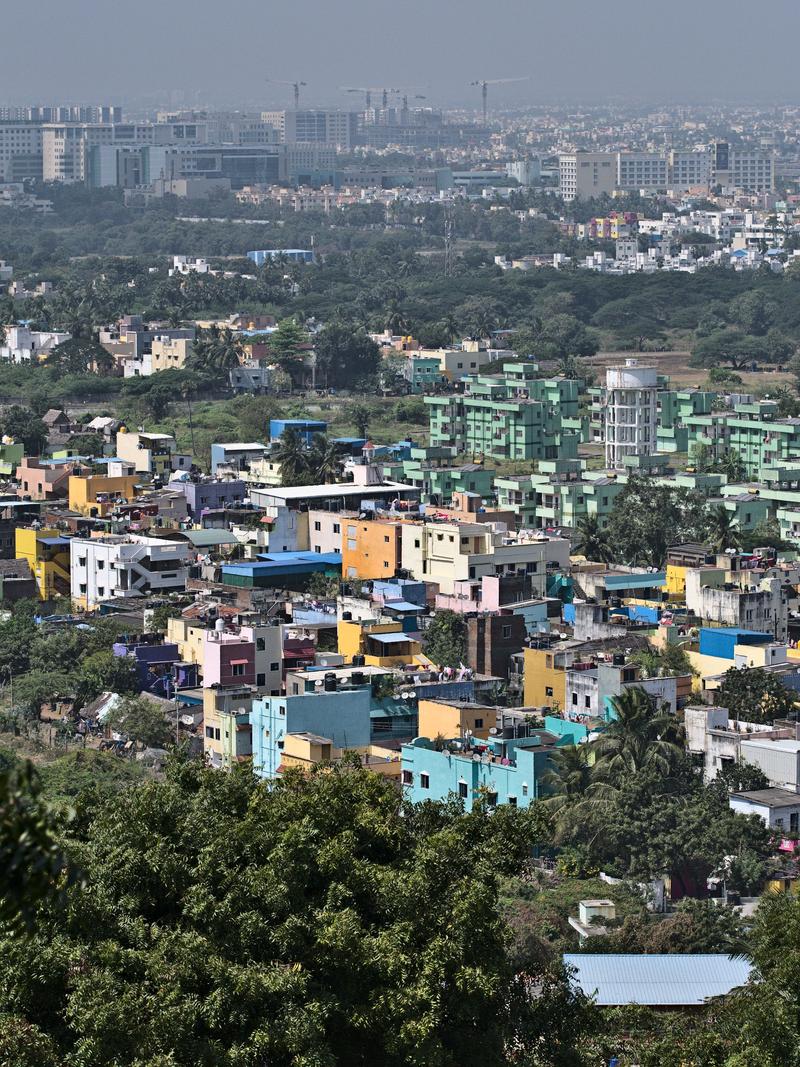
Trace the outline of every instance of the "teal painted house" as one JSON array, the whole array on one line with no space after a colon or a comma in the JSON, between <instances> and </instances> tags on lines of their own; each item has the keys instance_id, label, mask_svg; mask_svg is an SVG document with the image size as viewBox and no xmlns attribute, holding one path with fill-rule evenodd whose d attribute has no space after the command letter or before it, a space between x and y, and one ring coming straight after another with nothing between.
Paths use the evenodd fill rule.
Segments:
<instances>
[{"instance_id":1,"label":"teal painted house","mask_svg":"<svg viewBox=\"0 0 800 1067\"><path fill-rule=\"evenodd\" d=\"M571 734L561 739L545 730L535 730L528 737L507 739L494 736L485 742L477 739L448 741L440 751L432 739L420 737L402 747L402 785L405 798L416 803L428 800L445 800L451 795L459 796L468 810L484 797L491 808L503 803L526 808L545 792L541 779L551 767L550 758L558 744L570 743Z\"/></svg>"}]
</instances>

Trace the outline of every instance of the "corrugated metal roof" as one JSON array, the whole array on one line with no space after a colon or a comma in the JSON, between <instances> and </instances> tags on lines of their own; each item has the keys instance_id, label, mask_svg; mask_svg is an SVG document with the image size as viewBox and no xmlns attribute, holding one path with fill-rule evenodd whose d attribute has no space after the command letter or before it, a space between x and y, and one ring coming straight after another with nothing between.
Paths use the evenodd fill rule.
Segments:
<instances>
[{"instance_id":1,"label":"corrugated metal roof","mask_svg":"<svg viewBox=\"0 0 800 1067\"><path fill-rule=\"evenodd\" d=\"M414 639L407 634L395 632L385 633L368 633L368 637L382 644L387 644L404 643Z\"/></svg>"},{"instance_id":2,"label":"corrugated metal roof","mask_svg":"<svg viewBox=\"0 0 800 1067\"><path fill-rule=\"evenodd\" d=\"M710 998L724 995L747 982L751 969L748 961L724 954L598 954L568 953L563 956L565 965L573 970L573 980L587 996L593 996L598 1005L615 1005L636 1004L656 1006L679 1006L700 1005Z\"/></svg>"}]
</instances>

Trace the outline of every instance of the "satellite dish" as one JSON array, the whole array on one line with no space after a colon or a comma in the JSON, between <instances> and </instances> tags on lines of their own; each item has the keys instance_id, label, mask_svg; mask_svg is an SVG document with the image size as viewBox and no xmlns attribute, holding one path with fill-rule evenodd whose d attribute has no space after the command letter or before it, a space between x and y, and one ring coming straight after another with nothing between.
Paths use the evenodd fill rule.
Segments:
<instances>
[{"instance_id":1,"label":"satellite dish","mask_svg":"<svg viewBox=\"0 0 800 1067\"><path fill-rule=\"evenodd\" d=\"M473 761L476 762L481 762L481 757L479 753L475 752L473 755Z\"/></svg>"},{"instance_id":2,"label":"satellite dish","mask_svg":"<svg viewBox=\"0 0 800 1067\"><path fill-rule=\"evenodd\" d=\"M496 727L491 727L489 730L489 734L493 736L493 735L497 735L498 731Z\"/></svg>"}]
</instances>

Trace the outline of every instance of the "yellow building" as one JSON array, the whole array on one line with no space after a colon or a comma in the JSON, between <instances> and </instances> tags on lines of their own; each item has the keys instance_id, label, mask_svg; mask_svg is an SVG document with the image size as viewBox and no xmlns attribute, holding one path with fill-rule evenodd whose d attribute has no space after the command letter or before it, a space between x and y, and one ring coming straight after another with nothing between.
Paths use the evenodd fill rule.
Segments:
<instances>
[{"instance_id":1,"label":"yellow building","mask_svg":"<svg viewBox=\"0 0 800 1067\"><path fill-rule=\"evenodd\" d=\"M54 529L41 529L17 528L15 532L15 558L26 560L38 587L39 595L44 601L59 596L70 596L70 540Z\"/></svg>"},{"instance_id":2,"label":"yellow building","mask_svg":"<svg viewBox=\"0 0 800 1067\"><path fill-rule=\"evenodd\" d=\"M566 705L566 672L571 655L566 650L525 648L523 652L523 702L526 707L548 707L563 709Z\"/></svg>"},{"instance_id":3,"label":"yellow building","mask_svg":"<svg viewBox=\"0 0 800 1067\"><path fill-rule=\"evenodd\" d=\"M353 656L362 655L366 666L389 667L398 664L409 664L417 662L422 653L422 645L402 631L397 623L378 623L355 621L340 621L337 626L338 648L339 653L344 656L345 663L353 663Z\"/></svg>"},{"instance_id":4,"label":"yellow building","mask_svg":"<svg viewBox=\"0 0 800 1067\"><path fill-rule=\"evenodd\" d=\"M215 769L230 770L235 764L252 761L252 733L249 717L252 706L252 689L248 686L210 686L203 689L203 735L204 755L208 764Z\"/></svg>"},{"instance_id":5,"label":"yellow building","mask_svg":"<svg viewBox=\"0 0 800 1067\"><path fill-rule=\"evenodd\" d=\"M141 479L133 475L114 477L101 475L69 476L68 487L68 501L70 509L91 517L103 517L113 509L116 501L121 498L128 502L132 501L137 494L135 490Z\"/></svg>"},{"instance_id":6,"label":"yellow building","mask_svg":"<svg viewBox=\"0 0 800 1067\"><path fill-rule=\"evenodd\" d=\"M170 369L184 369L187 361L193 350L193 343L190 339L182 338L157 337L152 340L151 353L152 373Z\"/></svg>"},{"instance_id":7,"label":"yellow building","mask_svg":"<svg viewBox=\"0 0 800 1067\"><path fill-rule=\"evenodd\" d=\"M281 758L281 770L296 766L308 774L314 767L324 763L330 763L340 760L344 754L344 750L336 748L330 739L308 732L286 733ZM397 751L385 748L378 743L352 750L360 757L362 763L368 770L399 781L401 774L401 762Z\"/></svg>"},{"instance_id":8,"label":"yellow building","mask_svg":"<svg viewBox=\"0 0 800 1067\"><path fill-rule=\"evenodd\" d=\"M686 572L688 568L683 565L668 563L666 567L666 580L664 588L670 598L675 599L684 599L686 591Z\"/></svg>"},{"instance_id":9,"label":"yellow building","mask_svg":"<svg viewBox=\"0 0 800 1067\"><path fill-rule=\"evenodd\" d=\"M198 663L202 668L204 656L204 641L207 627L199 621L180 617L168 619L166 641L177 644L181 659L185 662Z\"/></svg>"},{"instance_id":10,"label":"yellow building","mask_svg":"<svg viewBox=\"0 0 800 1067\"><path fill-rule=\"evenodd\" d=\"M418 735L430 738L442 737L446 739L462 738L468 730L475 736L485 740L489 738L489 730L496 725L496 711L492 707L457 701L420 700L418 707L419 722Z\"/></svg>"}]
</instances>

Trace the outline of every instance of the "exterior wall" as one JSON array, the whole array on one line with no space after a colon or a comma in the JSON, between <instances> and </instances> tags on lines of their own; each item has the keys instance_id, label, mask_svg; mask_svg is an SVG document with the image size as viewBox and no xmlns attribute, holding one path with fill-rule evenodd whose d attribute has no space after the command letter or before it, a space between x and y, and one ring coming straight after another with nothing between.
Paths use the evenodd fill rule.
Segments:
<instances>
[{"instance_id":1,"label":"exterior wall","mask_svg":"<svg viewBox=\"0 0 800 1067\"><path fill-rule=\"evenodd\" d=\"M59 595L69 595L70 583L70 545L62 540L60 531L52 529L43 529L17 528L15 532L15 558L26 560L36 584L40 599L47 600ZM45 541L51 538L60 538L62 543L48 546Z\"/></svg>"},{"instance_id":2,"label":"exterior wall","mask_svg":"<svg viewBox=\"0 0 800 1067\"><path fill-rule=\"evenodd\" d=\"M349 516L320 510L308 510L308 528L309 550L318 553L341 552L343 556L343 574L347 574L344 561L344 540L342 532L343 525L347 525Z\"/></svg>"},{"instance_id":3,"label":"exterior wall","mask_svg":"<svg viewBox=\"0 0 800 1067\"><path fill-rule=\"evenodd\" d=\"M525 619L520 615L509 613L493 615L485 614L467 619L467 663L477 673L503 677L507 675L510 656L523 645L527 634Z\"/></svg>"},{"instance_id":4,"label":"exterior wall","mask_svg":"<svg viewBox=\"0 0 800 1067\"><path fill-rule=\"evenodd\" d=\"M237 635L208 629L205 634L203 653L203 686L229 686L238 684L255 685L255 647L252 641Z\"/></svg>"},{"instance_id":5,"label":"exterior wall","mask_svg":"<svg viewBox=\"0 0 800 1067\"><path fill-rule=\"evenodd\" d=\"M403 793L412 803L428 800L444 800L453 795L461 797L468 810L486 794L494 794L498 805L510 803L525 809L542 794L541 778L550 766L549 751L518 747L514 751L514 762L474 760L471 755L466 756L436 751L429 739L421 737L411 744L402 745Z\"/></svg>"},{"instance_id":6,"label":"exterior wall","mask_svg":"<svg viewBox=\"0 0 800 1067\"><path fill-rule=\"evenodd\" d=\"M426 737L461 738L469 730L477 738L488 739L490 728L496 725L496 711L492 708L484 708L468 705L450 704L444 701L420 699L418 704L419 734Z\"/></svg>"},{"instance_id":7,"label":"exterior wall","mask_svg":"<svg viewBox=\"0 0 800 1067\"><path fill-rule=\"evenodd\" d=\"M269 779L277 777L281 763L284 739L288 733L314 733L329 739L336 748L349 749L369 746L370 740L371 687L289 696L254 699L250 719L252 727L253 765L256 774Z\"/></svg>"},{"instance_id":8,"label":"exterior wall","mask_svg":"<svg viewBox=\"0 0 800 1067\"><path fill-rule=\"evenodd\" d=\"M120 431L116 437L116 453L118 457L132 463L136 472L162 475L169 474L172 469L172 458L175 448L174 439L167 435L154 435L139 433L131 433Z\"/></svg>"},{"instance_id":9,"label":"exterior wall","mask_svg":"<svg viewBox=\"0 0 800 1067\"><path fill-rule=\"evenodd\" d=\"M252 694L248 689L237 687L223 688L205 688L203 695L204 727L204 754L209 765L216 769L229 770L237 763L248 761L252 755L252 743L249 717L252 706Z\"/></svg>"},{"instance_id":10,"label":"exterior wall","mask_svg":"<svg viewBox=\"0 0 800 1067\"><path fill-rule=\"evenodd\" d=\"M556 707L566 709L567 704L566 689L566 672L558 663L556 654L552 650L524 648L523 653L523 704L527 707Z\"/></svg>"},{"instance_id":11,"label":"exterior wall","mask_svg":"<svg viewBox=\"0 0 800 1067\"><path fill-rule=\"evenodd\" d=\"M742 760L759 767L769 779L771 785L800 792L800 742L787 740L758 740L751 737L741 740L740 748Z\"/></svg>"},{"instance_id":12,"label":"exterior wall","mask_svg":"<svg viewBox=\"0 0 800 1067\"><path fill-rule=\"evenodd\" d=\"M734 794L729 798L729 804L732 810L743 815L755 815L759 817L767 828L776 830L787 835L791 833L796 835L800 829L800 795L798 795L797 805L793 807L784 805L772 809L767 803L759 803L743 797L739 797Z\"/></svg>"},{"instance_id":13,"label":"exterior wall","mask_svg":"<svg viewBox=\"0 0 800 1067\"><path fill-rule=\"evenodd\" d=\"M371 520L345 519L342 523L342 578L383 579L395 576L400 564L400 524Z\"/></svg>"},{"instance_id":14,"label":"exterior wall","mask_svg":"<svg viewBox=\"0 0 800 1067\"><path fill-rule=\"evenodd\" d=\"M71 595L75 604L87 609L94 609L102 601L116 597L185 589L188 575L189 545L182 543L131 535L96 538L73 538L70 545L71 579Z\"/></svg>"},{"instance_id":15,"label":"exterior wall","mask_svg":"<svg viewBox=\"0 0 800 1067\"><path fill-rule=\"evenodd\" d=\"M181 659L187 662L203 665L205 635L207 631L206 626L179 617L167 620L167 641L177 643Z\"/></svg>"},{"instance_id":16,"label":"exterior wall","mask_svg":"<svg viewBox=\"0 0 800 1067\"><path fill-rule=\"evenodd\" d=\"M135 476L109 477L98 475L88 476L70 476L68 482L68 504L70 509L85 515L103 516L113 509L118 498L130 501L136 497L136 487L141 480ZM98 496L105 496L110 498L98 504Z\"/></svg>"},{"instance_id":17,"label":"exterior wall","mask_svg":"<svg viewBox=\"0 0 800 1067\"><path fill-rule=\"evenodd\" d=\"M277 696L281 692L283 673L283 628L279 625L243 625L240 630L241 635L252 643L255 649L254 667L255 673L255 686Z\"/></svg>"}]
</instances>

